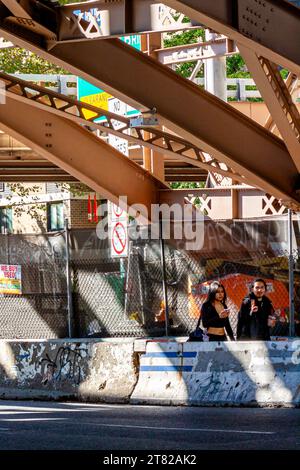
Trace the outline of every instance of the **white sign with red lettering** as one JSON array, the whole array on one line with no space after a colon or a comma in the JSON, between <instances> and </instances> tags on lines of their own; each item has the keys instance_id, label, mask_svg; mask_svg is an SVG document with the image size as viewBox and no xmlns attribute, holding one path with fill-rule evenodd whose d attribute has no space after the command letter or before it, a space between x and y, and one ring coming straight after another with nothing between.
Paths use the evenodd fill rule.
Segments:
<instances>
[{"instance_id":1,"label":"white sign with red lettering","mask_svg":"<svg viewBox=\"0 0 300 470\"><path fill-rule=\"evenodd\" d=\"M124 257L128 256L128 236L127 221L113 221L111 225L111 257Z\"/></svg>"},{"instance_id":2,"label":"white sign with red lettering","mask_svg":"<svg viewBox=\"0 0 300 470\"><path fill-rule=\"evenodd\" d=\"M21 265L8 265L0 264L0 294L15 294L22 295L21 272Z\"/></svg>"}]
</instances>

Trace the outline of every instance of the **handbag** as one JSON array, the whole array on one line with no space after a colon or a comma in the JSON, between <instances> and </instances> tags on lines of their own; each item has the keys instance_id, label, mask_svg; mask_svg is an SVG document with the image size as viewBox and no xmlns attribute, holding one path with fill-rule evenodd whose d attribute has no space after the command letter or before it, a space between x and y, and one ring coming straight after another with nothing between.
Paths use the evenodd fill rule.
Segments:
<instances>
[{"instance_id":1,"label":"handbag","mask_svg":"<svg viewBox=\"0 0 300 470\"><path fill-rule=\"evenodd\" d=\"M202 342L203 340L204 333L203 330L199 327L198 326L195 330L190 333L187 341L198 341Z\"/></svg>"},{"instance_id":2,"label":"handbag","mask_svg":"<svg viewBox=\"0 0 300 470\"><path fill-rule=\"evenodd\" d=\"M190 333L187 341L193 342L191 341L197 341L201 342L204 341L203 336L204 336L204 332L200 326L201 316L200 316L197 322L197 324L195 330Z\"/></svg>"}]
</instances>

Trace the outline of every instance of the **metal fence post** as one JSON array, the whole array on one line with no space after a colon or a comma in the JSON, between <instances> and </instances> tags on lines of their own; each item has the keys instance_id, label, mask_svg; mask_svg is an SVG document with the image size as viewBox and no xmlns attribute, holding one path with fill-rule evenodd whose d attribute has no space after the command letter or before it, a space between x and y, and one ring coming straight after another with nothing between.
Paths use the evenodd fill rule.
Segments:
<instances>
[{"instance_id":1,"label":"metal fence post","mask_svg":"<svg viewBox=\"0 0 300 470\"><path fill-rule=\"evenodd\" d=\"M288 241L289 263L289 336L291 337L295 336L295 332L294 303L294 268L293 245L293 225L292 210L288 208Z\"/></svg>"},{"instance_id":2,"label":"metal fence post","mask_svg":"<svg viewBox=\"0 0 300 470\"><path fill-rule=\"evenodd\" d=\"M167 337L169 334L169 313L168 300L167 289L166 274L165 257L165 253L163 236L162 223L162 218L160 213L159 224L159 237L160 241L161 261L162 268L163 282L162 280L163 286L163 292L165 308L165 333Z\"/></svg>"},{"instance_id":3,"label":"metal fence post","mask_svg":"<svg viewBox=\"0 0 300 470\"><path fill-rule=\"evenodd\" d=\"M73 312L72 289L71 278L70 261L69 238L69 227L68 220L66 217L65 222L65 236L66 258L66 270L67 292L67 299L68 321L68 334L69 338L73 338Z\"/></svg>"}]
</instances>

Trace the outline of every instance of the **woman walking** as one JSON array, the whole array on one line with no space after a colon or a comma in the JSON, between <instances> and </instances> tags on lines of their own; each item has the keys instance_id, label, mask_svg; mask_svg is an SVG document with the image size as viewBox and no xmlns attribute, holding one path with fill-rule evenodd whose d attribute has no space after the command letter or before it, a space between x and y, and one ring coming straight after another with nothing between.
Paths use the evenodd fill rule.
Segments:
<instances>
[{"instance_id":1,"label":"woman walking","mask_svg":"<svg viewBox=\"0 0 300 470\"><path fill-rule=\"evenodd\" d=\"M227 341L226 333L233 342L234 340L234 336L229 320L229 314L230 312L226 304L226 292L224 286L220 283L215 281L210 284L206 302L202 305L201 312L202 323L204 328L207 328L207 333L209 337L209 341Z\"/></svg>"}]
</instances>

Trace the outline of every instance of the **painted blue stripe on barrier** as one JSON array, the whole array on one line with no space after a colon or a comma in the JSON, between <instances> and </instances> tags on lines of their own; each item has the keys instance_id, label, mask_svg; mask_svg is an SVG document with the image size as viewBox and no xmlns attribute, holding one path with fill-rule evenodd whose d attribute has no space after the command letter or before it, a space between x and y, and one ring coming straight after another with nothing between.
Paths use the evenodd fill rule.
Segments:
<instances>
[{"instance_id":1,"label":"painted blue stripe on barrier","mask_svg":"<svg viewBox=\"0 0 300 470\"><path fill-rule=\"evenodd\" d=\"M180 366L170 365L168 366L141 366L140 369L141 372L151 371L152 372L162 372L166 371L183 372L191 372L193 367L194 366Z\"/></svg>"},{"instance_id":2,"label":"painted blue stripe on barrier","mask_svg":"<svg viewBox=\"0 0 300 470\"><path fill-rule=\"evenodd\" d=\"M146 353L143 357L185 357L192 357L192 358L197 356L197 352L185 352L181 353L177 352L148 352L150 353Z\"/></svg>"}]
</instances>

